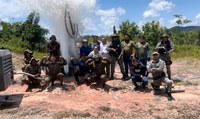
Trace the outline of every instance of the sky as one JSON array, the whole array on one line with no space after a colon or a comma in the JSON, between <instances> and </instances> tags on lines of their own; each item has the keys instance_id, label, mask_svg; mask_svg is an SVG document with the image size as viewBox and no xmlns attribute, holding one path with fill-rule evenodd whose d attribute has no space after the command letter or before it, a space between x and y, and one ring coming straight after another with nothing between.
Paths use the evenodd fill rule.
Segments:
<instances>
[{"instance_id":1,"label":"sky","mask_svg":"<svg viewBox=\"0 0 200 119\"><path fill-rule=\"evenodd\" d=\"M91 7L92 11L89 15L83 17L82 22L84 27L83 34L109 35L112 34L112 29L114 24L118 30L119 25L122 21L129 20L132 22L134 22L141 28L142 25L153 20L159 21L163 26L170 28L176 25L176 18L172 15L177 14L181 14L185 18L191 20L192 22L186 25L196 25L200 26L200 0L88 0L91 1L93 7ZM27 14L26 11L21 12L21 8L12 2L16 0L0 0L0 19L4 21L10 22L21 21L25 20ZM42 19L40 24L44 27L48 28L49 27L47 23L46 19Z\"/></svg>"}]
</instances>

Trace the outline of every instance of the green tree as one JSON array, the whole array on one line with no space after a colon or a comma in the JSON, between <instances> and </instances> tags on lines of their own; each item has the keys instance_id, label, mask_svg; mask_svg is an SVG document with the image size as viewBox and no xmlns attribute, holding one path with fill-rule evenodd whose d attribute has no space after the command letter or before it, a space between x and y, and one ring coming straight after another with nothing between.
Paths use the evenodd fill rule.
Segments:
<instances>
[{"instance_id":1,"label":"green tree","mask_svg":"<svg viewBox=\"0 0 200 119\"><path fill-rule=\"evenodd\" d=\"M116 34L117 32L115 26L113 26L113 34Z\"/></svg>"},{"instance_id":2,"label":"green tree","mask_svg":"<svg viewBox=\"0 0 200 119\"><path fill-rule=\"evenodd\" d=\"M141 31L140 31L138 26L137 26L135 22L131 22L128 20L124 21L119 25L119 31L120 39L122 40L123 39L123 35L125 34L129 34L131 37L133 39L141 33Z\"/></svg>"},{"instance_id":3,"label":"green tree","mask_svg":"<svg viewBox=\"0 0 200 119\"><path fill-rule=\"evenodd\" d=\"M177 18L176 22L178 26L185 24L187 24L191 22L192 22L192 21L188 19L184 19L183 16L184 15L175 14L174 17Z\"/></svg>"},{"instance_id":4,"label":"green tree","mask_svg":"<svg viewBox=\"0 0 200 119\"><path fill-rule=\"evenodd\" d=\"M151 45L156 46L156 44L160 41L160 37L165 33L166 33L166 29L163 25L162 27L158 21L151 21L153 22L148 22L143 25L142 27L143 35L144 35L146 39Z\"/></svg>"},{"instance_id":5,"label":"green tree","mask_svg":"<svg viewBox=\"0 0 200 119\"><path fill-rule=\"evenodd\" d=\"M40 18L39 14L33 11L34 12L32 12L28 15L27 19L22 25L22 30L21 28L22 36L22 40L26 42L30 45L31 49L34 50L38 49L37 45L38 46L41 46L38 44L42 43L43 44L46 40L45 41L45 36L48 32L48 30L43 28L39 25Z\"/></svg>"}]
</instances>

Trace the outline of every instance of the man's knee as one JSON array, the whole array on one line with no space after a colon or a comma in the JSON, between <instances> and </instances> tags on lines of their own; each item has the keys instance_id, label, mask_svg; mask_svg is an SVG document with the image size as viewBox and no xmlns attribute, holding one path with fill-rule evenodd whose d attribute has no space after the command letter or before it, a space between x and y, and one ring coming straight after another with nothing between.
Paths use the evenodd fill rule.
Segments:
<instances>
[{"instance_id":1,"label":"man's knee","mask_svg":"<svg viewBox=\"0 0 200 119\"><path fill-rule=\"evenodd\" d=\"M64 76L64 74L63 73L59 73L57 76L58 81L59 80L63 80Z\"/></svg>"}]
</instances>

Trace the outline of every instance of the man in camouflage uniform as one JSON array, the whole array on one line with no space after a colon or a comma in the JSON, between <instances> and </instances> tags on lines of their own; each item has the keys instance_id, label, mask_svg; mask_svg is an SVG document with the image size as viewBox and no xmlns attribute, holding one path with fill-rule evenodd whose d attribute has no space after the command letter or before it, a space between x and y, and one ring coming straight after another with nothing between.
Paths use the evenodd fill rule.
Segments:
<instances>
[{"instance_id":1,"label":"man in camouflage uniform","mask_svg":"<svg viewBox=\"0 0 200 119\"><path fill-rule=\"evenodd\" d=\"M26 67L30 62L30 60L31 60L33 56L31 55L33 55L33 51L27 50L26 49L24 53L23 64L25 66L22 67L22 71L24 71Z\"/></svg>"},{"instance_id":2,"label":"man in camouflage uniform","mask_svg":"<svg viewBox=\"0 0 200 119\"><path fill-rule=\"evenodd\" d=\"M60 49L60 42L59 44L56 40L56 36L54 35L53 34L50 38L50 42L48 44L48 46L47 46L50 57L53 55L58 59L61 54Z\"/></svg>"},{"instance_id":3,"label":"man in camouflage uniform","mask_svg":"<svg viewBox=\"0 0 200 119\"><path fill-rule=\"evenodd\" d=\"M119 36L115 34L112 36L112 40L109 46L108 45L108 50L110 55L111 61L111 79L112 79L114 78L115 66L116 63L117 61L120 68L121 72L123 75L122 79L125 79L126 75L125 74L123 63L123 47L121 43L120 44Z\"/></svg>"},{"instance_id":4,"label":"man in camouflage uniform","mask_svg":"<svg viewBox=\"0 0 200 119\"><path fill-rule=\"evenodd\" d=\"M36 79L36 77L38 77L40 77L41 73L41 69L39 65L38 64L38 60L37 60L34 58L33 57L30 61L30 64L27 65L25 69L25 72L28 73L29 73L35 76L35 77L33 77L28 76L28 80L30 81L29 85L29 89L30 88L34 86L40 85L40 80Z\"/></svg>"},{"instance_id":5,"label":"man in camouflage uniform","mask_svg":"<svg viewBox=\"0 0 200 119\"><path fill-rule=\"evenodd\" d=\"M135 56L138 61L142 63L146 66L147 65L147 61L150 61L150 55L151 57L150 51L151 53L149 44L145 41L145 37L144 36L140 36L140 41L136 43L135 49L136 47L136 52Z\"/></svg>"},{"instance_id":6,"label":"man in camouflage uniform","mask_svg":"<svg viewBox=\"0 0 200 119\"><path fill-rule=\"evenodd\" d=\"M122 42L123 48L123 52L124 50L123 55L123 59L125 70L125 79L127 80L129 76L128 75L128 71L130 67L132 64L132 56L134 56L135 52L135 43L128 38L131 37L127 34L125 34L124 37L124 41Z\"/></svg>"},{"instance_id":7,"label":"man in camouflage uniform","mask_svg":"<svg viewBox=\"0 0 200 119\"><path fill-rule=\"evenodd\" d=\"M109 66L109 60L107 59L102 59L102 57L96 56L95 57L91 59L91 58L87 60L85 64L86 64L87 67L91 70L91 74L90 77L86 83L98 82L96 83L99 84L103 89L105 85L105 83L106 81L101 78L102 75L105 74L105 68L108 64Z\"/></svg>"},{"instance_id":8,"label":"man in camouflage uniform","mask_svg":"<svg viewBox=\"0 0 200 119\"><path fill-rule=\"evenodd\" d=\"M170 54L171 56L171 54L174 50L174 46L171 40L170 40L168 35L164 34L161 38L161 41L157 44L156 49L159 53L160 55L160 59L164 61L165 61L167 72L169 80L170 78L171 80L171 69L170 65L172 64L171 58Z\"/></svg>"},{"instance_id":9,"label":"man in camouflage uniform","mask_svg":"<svg viewBox=\"0 0 200 119\"><path fill-rule=\"evenodd\" d=\"M172 100L173 98L171 94L171 90L173 81L168 79L169 78L166 78L164 70L165 66L165 62L163 60L159 59L158 52L154 52L153 55L153 59L148 63L147 68L148 72L151 73L152 73L153 79L152 87L153 87L155 95L158 90L159 92L160 87L162 82L166 84L167 85L167 89L166 92L168 95L168 100Z\"/></svg>"},{"instance_id":10,"label":"man in camouflage uniform","mask_svg":"<svg viewBox=\"0 0 200 119\"><path fill-rule=\"evenodd\" d=\"M47 59L45 58L43 58L40 63L41 66L43 66L47 67L47 74L49 79L47 80L50 81L51 81L51 86L53 86L55 81L55 80L59 80L60 82L60 86L63 86L63 81L64 75L65 74L61 73L61 67L67 63L66 60L62 60L65 58L60 58L60 60L56 60L56 57L52 55L50 58L50 60L46 62L43 62Z\"/></svg>"}]
</instances>

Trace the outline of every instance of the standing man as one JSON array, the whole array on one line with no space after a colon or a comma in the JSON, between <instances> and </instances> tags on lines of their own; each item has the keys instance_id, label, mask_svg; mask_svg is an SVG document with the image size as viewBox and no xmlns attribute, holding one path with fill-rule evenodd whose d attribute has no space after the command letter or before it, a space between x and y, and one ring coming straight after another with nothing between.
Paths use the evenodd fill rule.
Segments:
<instances>
[{"instance_id":1,"label":"standing man","mask_svg":"<svg viewBox=\"0 0 200 119\"><path fill-rule=\"evenodd\" d=\"M171 54L174 50L174 46L171 40L170 40L168 35L164 34L161 38L161 41L157 44L156 49L160 55L160 59L164 61L165 61L167 72L169 80L170 78L171 80L171 69L170 65L172 64L171 58L170 54L171 56Z\"/></svg>"},{"instance_id":2,"label":"standing man","mask_svg":"<svg viewBox=\"0 0 200 119\"><path fill-rule=\"evenodd\" d=\"M145 66L141 63L137 61L138 60L134 58L133 60L133 64L130 69L131 69L131 78L133 83L135 87L134 90L138 90L138 86L139 87L137 83L138 82L142 82L143 89L145 89L147 84L148 84L147 75L147 70L146 66Z\"/></svg>"},{"instance_id":3,"label":"standing man","mask_svg":"<svg viewBox=\"0 0 200 119\"><path fill-rule=\"evenodd\" d=\"M56 40L56 36L54 35L53 34L50 38L50 42L49 42L47 47L48 49L48 51L50 55L50 58L53 54L57 59L59 58L61 54L60 47L60 42L59 44Z\"/></svg>"},{"instance_id":4,"label":"standing man","mask_svg":"<svg viewBox=\"0 0 200 119\"><path fill-rule=\"evenodd\" d=\"M133 41L132 40L131 42L129 37L131 37L127 34L125 34L124 37L124 41L122 42L123 48L123 52L124 50L123 55L123 60L125 68L125 78L126 80L129 79L128 76L129 78L128 74L128 70L129 70L132 63L132 56L134 56L135 52L135 45Z\"/></svg>"},{"instance_id":5,"label":"standing man","mask_svg":"<svg viewBox=\"0 0 200 119\"><path fill-rule=\"evenodd\" d=\"M100 49L100 42L98 41L98 37L94 35L92 38L93 38L93 42L91 43L91 47L94 48L96 46L98 46L99 51Z\"/></svg>"},{"instance_id":6,"label":"standing man","mask_svg":"<svg viewBox=\"0 0 200 119\"><path fill-rule=\"evenodd\" d=\"M90 46L88 45L88 41L85 39L83 39L81 48L80 49L80 58L82 58L88 56L92 50Z\"/></svg>"},{"instance_id":7,"label":"standing man","mask_svg":"<svg viewBox=\"0 0 200 119\"><path fill-rule=\"evenodd\" d=\"M111 59L111 79L115 78L114 77L115 67L116 62L118 62L121 72L123 75L122 79L125 79L126 75L125 74L123 63L123 47L121 43L120 44L119 36L115 34L112 36L112 40L108 48Z\"/></svg>"},{"instance_id":8,"label":"standing man","mask_svg":"<svg viewBox=\"0 0 200 119\"><path fill-rule=\"evenodd\" d=\"M108 45L107 40L106 38L102 38L102 41L100 45L100 51L103 58L104 59L110 60L110 56L108 50L109 43ZM110 64L106 65L106 76L109 77L110 75Z\"/></svg>"},{"instance_id":9,"label":"standing man","mask_svg":"<svg viewBox=\"0 0 200 119\"><path fill-rule=\"evenodd\" d=\"M167 89L166 92L168 95L168 100L172 100L173 98L171 94L171 90L173 81L168 79L169 78L166 78L164 70L165 66L165 62L163 60L159 59L159 55L158 52L154 52L153 54L153 58L149 63L148 62L147 69L149 73L152 73L153 79L152 87L153 87L155 95L156 93L156 92L160 90L160 87L162 82L166 84L167 85Z\"/></svg>"},{"instance_id":10,"label":"standing man","mask_svg":"<svg viewBox=\"0 0 200 119\"><path fill-rule=\"evenodd\" d=\"M137 60L143 64L145 67L147 65L147 61L151 61L150 60L151 53L149 44L145 41L145 37L144 36L140 36L140 41L136 43L136 47L134 48L136 48L136 52L135 56Z\"/></svg>"}]
</instances>

